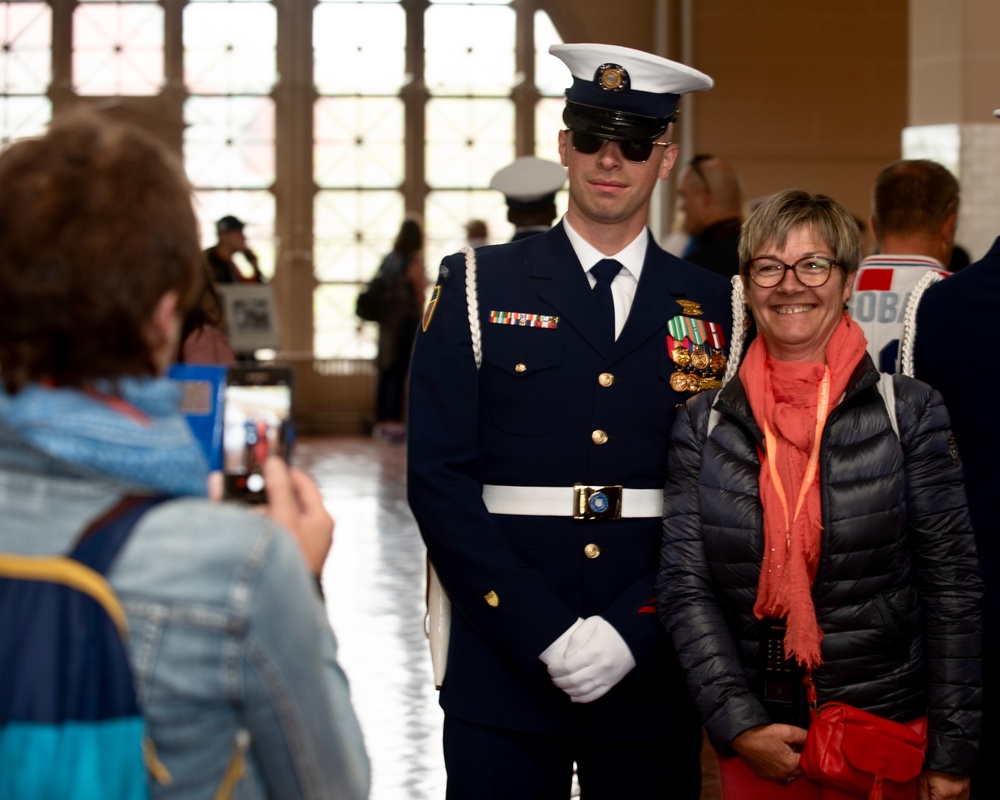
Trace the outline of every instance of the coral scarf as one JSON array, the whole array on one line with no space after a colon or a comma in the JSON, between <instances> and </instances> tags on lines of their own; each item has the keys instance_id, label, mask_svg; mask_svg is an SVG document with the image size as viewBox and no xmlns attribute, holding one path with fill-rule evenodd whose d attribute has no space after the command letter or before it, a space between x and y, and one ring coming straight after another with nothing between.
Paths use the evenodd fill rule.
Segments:
<instances>
[{"instance_id":1,"label":"coral scarf","mask_svg":"<svg viewBox=\"0 0 1000 800\"><path fill-rule=\"evenodd\" d=\"M844 314L826 347L826 363L777 361L771 357L760 335L750 346L739 372L756 422L765 434L765 451L761 454L760 493L763 510L764 553L754 611L757 618L774 617L786 620L785 653L810 670L821 664L820 647L821 635L810 593L820 557L822 514L819 474L819 455L822 433L829 411L842 397L853 371L864 355L867 342L861 330Z\"/></svg>"}]
</instances>

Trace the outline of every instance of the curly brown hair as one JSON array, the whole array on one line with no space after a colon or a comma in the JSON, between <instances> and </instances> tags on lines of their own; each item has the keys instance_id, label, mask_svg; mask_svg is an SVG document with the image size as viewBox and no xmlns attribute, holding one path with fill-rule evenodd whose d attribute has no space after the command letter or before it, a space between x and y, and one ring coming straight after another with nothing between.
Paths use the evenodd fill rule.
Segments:
<instances>
[{"instance_id":1,"label":"curly brown hair","mask_svg":"<svg viewBox=\"0 0 1000 800\"><path fill-rule=\"evenodd\" d=\"M43 137L18 141L0 155L0 370L8 392L15 393L28 383L41 381L80 388L100 379L155 375L157 371L150 335L150 320L159 300L170 291L178 292L180 314L192 305L200 283L201 255L190 186L177 159L163 144L141 130L104 119L95 112L75 109L57 117Z\"/></svg>"}]
</instances>

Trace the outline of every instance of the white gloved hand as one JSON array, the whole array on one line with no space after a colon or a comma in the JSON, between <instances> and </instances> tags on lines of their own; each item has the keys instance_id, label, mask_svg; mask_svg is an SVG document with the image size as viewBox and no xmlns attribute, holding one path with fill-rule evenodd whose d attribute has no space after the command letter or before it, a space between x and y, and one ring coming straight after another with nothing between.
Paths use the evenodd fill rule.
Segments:
<instances>
[{"instance_id":1,"label":"white gloved hand","mask_svg":"<svg viewBox=\"0 0 1000 800\"><path fill-rule=\"evenodd\" d=\"M572 635L580 625L584 622L583 618L578 618L567 630L539 655L539 659L549 666L565 657L567 646Z\"/></svg>"},{"instance_id":2,"label":"white gloved hand","mask_svg":"<svg viewBox=\"0 0 1000 800\"><path fill-rule=\"evenodd\" d=\"M548 665L548 672L554 684L568 695L575 703L588 703L600 698L618 683L635 665L635 660L625 641L613 626L600 616L593 616L586 619L572 631L567 644L565 658Z\"/></svg>"}]
</instances>

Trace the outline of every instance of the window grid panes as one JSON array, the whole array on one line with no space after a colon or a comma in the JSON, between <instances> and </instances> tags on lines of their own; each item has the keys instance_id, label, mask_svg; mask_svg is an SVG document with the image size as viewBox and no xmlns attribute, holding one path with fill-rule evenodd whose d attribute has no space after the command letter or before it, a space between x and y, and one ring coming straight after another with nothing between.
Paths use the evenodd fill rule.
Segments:
<instances>
[{"instance_id":1,"label":"window grid panes","mask_svg":"<svg viewBox=\"0 0 1000 800\"><path fill-rule=\"evenodd\" d=\"M83 2L76 7L73 14L73 82L75 90L82 95L115 96L138 96L158 94L164 81L164 61L163 48L164 20L162 6L148 2Z\"/></svg>"},{"instance_id":2,"label":"window grid panes","mask_svg":"<svg viewBox=\"0 0 1000 800\"><path fill-rule=\"evenodd\" d=\"M318 358L336 357L371 358L375 352L377 326L368 323L362 324L354 314L354 302L360 285L372 277L385 254L390 250L404 213L403 195L398 190L374 190L356 189L319 191L314 202L314 222L316 233L314 244L315 275L320 284L315 293L314 310L314 350Z\"/></svg>"},{"instance_id":3,"label":"window grid panes","mask_svg":"<svg viewBox=\"0 0 1000 800\"><path fill-rule=\"evenodd\" d=\"M52 115L51 104L46 94L52 80L51 52L52 12L46 4L37 2L5 3L0 6L0 111L0 147L4 147L14 140L41 134Z\"/></svg>"},{"instance_id":4,"label":"window grid panes","mask_svg":"<svg viewBox=\"0 0 1000 800\"><path fill-rule=\"evenodd\" d=\"M269 97L192 97L185 103L185 116L187 124L184 135L185 160L189 177L196 187L213 188L242 187L268 187L274 183L274 103Z\"/></svg>"},{"instance_id":5,"label":"window grid panes","mask_svg":"<svg viewBox=\"0 0 1000 800\"><path fill-rule=\"evenodd\" d=\"M406 81L405 58L406 32L404 8L396 2L336 2L319 5L314 12L314 81L319 94L397 95Z\"/></svg>"},{"instance_id":6,"label":"window grid panes","mask_svg":"<svg viewBox=\"0 0 1000 800\"><path fill-rule=\"evenodd\" d=\"M473 98L463 99L431 98L426 107L427 127L426 156L427 182L433 188L487 187L495 172L512 161L515 157L513 136L514 106L512 100Z\"/></svg>"},{"instance_id":7,"label":"window grid panes","mask_svg":"<svg viewBox=\"0 0 1000 800\"><path fill-rule=\"evenodd\" d=\"M183 21L185 53L184 58L185 85L192 94L266 94L270 92L277 78L274 54L277 34L277 10L272 4L260 1L233 3L209 2L192 3L185 7Z\"/></svg>"},{"instance_id":8,"label":"window grid panes","mask_svg":"<svg viewBox=\"0 0 1000 800\"><path fill-rule=\"evenodd\" d=\"M45 93L51 81L51 11L44 3L27 3L15 4L7 3L0 11L0 38L2 45L0 52L0 91L7 95L14 94L36 95Z\"/></svg>"},{"instance_id":9,"label":"window grid panes","mask_svg":"<svg viewBox=\"0 0 1000 800\"><path fill-rule=\"evenodd\" d=\"M452 5L438 4L430 7L425 14L425 82L432 95L487 96L508 97L515 80L515 11L508 5Z\"/></svg>"},{"instance_id":10,"label":"window grid panes","mask_svg":"<svg viewBox=\"0 0 1000 800\"><path fill-rule=\"evenodd\" d=\"M230 214L244 222L248 246L257 256L262 274L273 277L276 258L274 233L275 198L271 188L276 181L275 144L275 104L271 94L278 79L276 56L278 29L277 9L274 4L263 0L190 0L183 9L184 81L190 95L184 105L184 154L187 173L196 189L196 211L202 230L203 244L206 248L216 243L215 221ZM249 274L248 265L235 256L236 264Z\"/></svg>"},{"instance_id":11,"label":"window grid panes","mask_svg":"<svg viewBox=\"0 0 1000 800\"><path fill-rule=\"evenodd\" d=\"M314 52L313 83L318 95L314 108L314 265L321 285L315 295L316 351L326 355L372 354L371 325L359 331L352 307L358 284L368 278L390 246L405 212L406 146L420 148L429 195L423 198L428 271L434 274L441 257L464 244L464 225L470 218L485 218L491 227L491 241L506 241L510 231L502 196L486 188L493 173L514 158L515 107L510 94L522 77L515 74L516 13L513 3L494 0L431 0L425 8L392 0L321 0L293 8L291 14L313 13ZM247 235L266 275L273 275L276 168L274 91L277 81L278 4L267 0L187 0L178 7L160 0L82 0L76 4L0 1L0 144L41 133L53 114L48 94L53 83L52 30L61 26L73 33L68 76L74 92L91 97L150 97L164 91L166 8L180 16L183 60L180 67L188 97L183 106L185 167L196 189L196 207L206 247L215 241L214 220L231 213L247 222ZM536 83L543 97L535 109L536 154L554 161L565 69L547 54L548 45L559 39L545 12L535 12ZM424 75L407 74L407 32L421 32L424 40ZM429 93L419 130L402 97L416 85Z\"/></svg>"},{"instance_id":12,"label":"window grid panes","mask_svg":"<svg viewBox=\"0 0 1000 800\"><path fill-rule=\"evenodd\" d=\"M316 183L323 188L343 188L356 187L397 189L402 185L404 176L403 149L404 127L404 110L402 101L397 97L322 97L314 105L315 150L314 173Z\"/></svg>"},{"instance_id":13,"label":"window grid panes","mask_svg":"<svg viewBox=\"0 0 1000 800\"><path fill-rule=\"evenodd\" d=\"M405 134L413 135L400 94L408 81L422 78L405 74L405 12L398 3L321 0L314 14L315 81L321 95L314 107L314 156L316 184L321 188L314 203L316 296L316 353L371 356L375 353L370 325L358 325L352 311L358 285L367 280L391 245L404 211L402 192ZM507 241L511 233L502 196L487 188L494 173L515 158L513 88L523 77L515 74L515 11L509 2L431 2L423 14L424 64L423 84L430 96L424 107L424 176L430 192L424 201L425 259L432 278L442 257L464 245L464 226L471 218L485 219L491 231L491 241ZM537 68L547 83L541 93L562 96L566 69L547 54L548 44L560 41L546 13L535 15ZM556 160L561 101L557 112L544 98L535 113L539 156Z\"/></svg>"}]
</instances>

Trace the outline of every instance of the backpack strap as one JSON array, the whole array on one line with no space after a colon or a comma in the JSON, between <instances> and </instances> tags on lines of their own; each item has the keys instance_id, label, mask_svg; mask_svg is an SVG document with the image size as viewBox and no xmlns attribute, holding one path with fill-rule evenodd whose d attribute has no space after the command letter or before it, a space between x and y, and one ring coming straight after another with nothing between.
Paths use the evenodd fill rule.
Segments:
<instances>
[{"instance_id":1,"label":"backpack strap","mask_svg":"<svg viewBox=\"0 0 1000 800\"><path fill-rule=\"evenodd\" d=\"M876 387L883 400L894 432L897 438L899 438L899 429L896 411L893 375L889 373L880 373L880 379Z\"/></svg>"},{"instance_id":2,"label":"backpack strap","mask_svg":"<svg viewBox=\"0 0 1000 800\"><path fill-rule=\"evenodd\" d=\"M72 550L68 553L68 557L85 565L101 575L106 575L112 563L128 539L135 525L148 510L166 500L166 496L139 496L127 495L104 513L92 521L78 537Z\"/></svg>"},{"instance_id":3,"label":"backpack strap","mask_svg":"<svg viewBox=\"0 0 1000 800\"><path fill-rule=\"evenodd\" d=\"M0 553L0 578L44 581L66 585L89 596L102 606L114 623L123 639L127 639L128 631L127 618L123 607L106 578L106 572L128 538L135 524L145 511L166 499L165 497L137 497L127 496L89 525L78 538L73 550L67 555L46 556Z\"/></svg>"}]
</instances>

